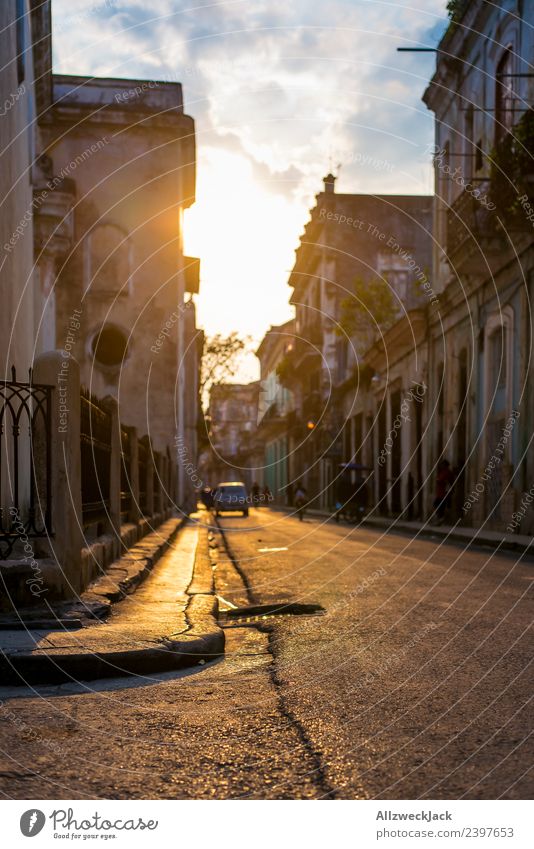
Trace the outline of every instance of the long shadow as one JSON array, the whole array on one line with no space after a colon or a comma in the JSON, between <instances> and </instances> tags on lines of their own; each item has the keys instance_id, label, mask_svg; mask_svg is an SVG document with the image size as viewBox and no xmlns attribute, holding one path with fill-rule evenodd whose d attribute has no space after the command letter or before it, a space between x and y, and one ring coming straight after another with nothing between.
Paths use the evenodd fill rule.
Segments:
<instances>
[{"instance_id":1,"label":"long shadow","mask_svg":"<svg viewBox=\"0 0 534 849\"><path fill-rule=\"evenodd\" d=\"M199 666L173 671L157 673L151 676L136 675L129 677L123 677L107 678L84 682L67 682L63 684L51 685L38 685L22 687L0 687L0 702L9 699L36 698L45 696L49 698L89 694L110 691L136 689L143 687L152 687L168 681L179 680L200 674L225 661L225 657L220 657Z\"/></svg>"}]
</instances>

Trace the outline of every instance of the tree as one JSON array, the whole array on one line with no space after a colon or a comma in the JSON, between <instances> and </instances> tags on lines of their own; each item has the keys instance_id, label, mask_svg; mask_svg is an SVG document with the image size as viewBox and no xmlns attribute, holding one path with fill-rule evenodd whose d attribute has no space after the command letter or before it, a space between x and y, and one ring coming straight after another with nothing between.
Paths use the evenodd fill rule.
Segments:
<instances>
[{"instance_id":1,"label":"tree","mask_svg":"<svg viewBox=\"0 0 534 849\"><path fill-rule=\"evenodd\" d=\"M219 334L209 337L205 337L202 356L200 379L200 392L202 399L206 401L210 391L213 386L227 381L237 373L240 363L241 356L247 349L250 342L249 337L241 338L235 330L227 336Z\"/></svg>"},{"instance_id":2,"label":"tree","mask_svg":"<svg viewBox=\"0 0 534 849\"><path fill-rule=\"evenodd\" d=\"M447 10L449 17L453 22L457 22L462 16L464 10L467 4L465 0L450 0L447 4Z\"/></svg>"},{"instance_id":3,"label":"tree","mask_svg":"<svg viewBox=\"0 0 534 849\"><path fill-rule=\"evenodd\" d=\"M371 336L378 329L384 332L393 325L397 317L397 305L389 285L383 279L376 277L367 282L358 277L355 281L353 294L341 302L341 313L339 322L341 326L338 330L339 335L346 334L350 337L357 335Z\"/></svg>"},{"instance_id":4,"label":"tree","mask_svg":"<svg viewBox=\"0 0 534 849\"><path fill-rule=\"evenodd\" d=\"M524 112L511 131L506 133L503 139L495 146L490 155L491 168L490 175L490 198L502 219L508 220L512 217L518 217L525 222L532 203L533 158L534 144L534 111L530 109Z\"/></svg>"}]
</instances>

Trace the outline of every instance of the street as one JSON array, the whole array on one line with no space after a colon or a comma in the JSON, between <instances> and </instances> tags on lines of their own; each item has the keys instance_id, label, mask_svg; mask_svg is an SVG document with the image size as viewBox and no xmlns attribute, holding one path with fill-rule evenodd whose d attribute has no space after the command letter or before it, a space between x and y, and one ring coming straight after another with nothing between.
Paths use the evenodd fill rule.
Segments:
<instances>
[{"instance_id":1,"label":"street","mask_svg":"<svg viewBox=\"0 0 534 849\"><path fill-rule=\"evenodd\" d=\"M302 523L283 511L253 508L248 519L229 513L212 525L211 556L226 635L226 657L189 670L153 676L46 687L0 689L1 787L3 798L83 799L210 798L309 799L528 798L533 792L532 708L530 700L533 561L505 555L346 525L307 516ZM224 620L224 610L251 604L319 603L326 612L302 616L285 614ZM198 520L207 523L209 514L202 510Z\"/></svg>"}]
</instances>

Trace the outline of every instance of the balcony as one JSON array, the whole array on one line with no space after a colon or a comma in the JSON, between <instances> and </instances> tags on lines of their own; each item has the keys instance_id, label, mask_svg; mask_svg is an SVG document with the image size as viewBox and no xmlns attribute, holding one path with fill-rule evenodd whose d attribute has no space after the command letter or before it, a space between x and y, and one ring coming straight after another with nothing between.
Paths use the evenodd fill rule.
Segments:
<instances>
[{"instance_id":1,"label":"balcony","mask_svg":"<svg viewBox=\"0 0 534 849\"><path fill-rule=\"evenodd\" d=\"M73 210L76 200L76 185L72 179L64 178L50 177L49 182L41 184L36 188L33 194L33 205L35 210L34 223L34 244L36 255L45 254L52 257L63 258L69 254L72 249L74 238L74 217Z\"/></svg>"},{"instance_id":2,"label":"balcony","mask_svg":"<svg viewBox=\"0 0 534 849\"><path fill-rule=\"evenodd\" d=\"M499 216L506 225L507 230L511 229L514 233L522 232L531 235L532 223L529 217L534 206L534 170L532 158L534 147L534 109L528 109L521 116L512 129L504 135L493 152L491 166L491 199L495 205Z\"/></svg>"},{"instance_id":3,"label":"balcony","mask_svg":"<svg viewBox=\"0 0 534 849\"><path fill-rule=\"evenodd\" d=\"M454 202L447 214L447 257L454 271L458 273L479 274L485 276L503 252L502 233L499 227L496 210L488 209L486 205L465 189ZM480 196L489 198L489 181L479 184Z\"/></svg>"},{"instance_id":4,"label":"balcony","mask_svg":"<svg viewBox=\"0 0 534 849\"><path fill-rule=\"evenodd\" d=\"M323 333L320 321L314 321L306 324L296 333L292 344L286 351L277 368L277 375L281 385L293 390L303 379L307 375L318 368L322 360Z\"/></svg>"},{"instance_id":5,"label":"balcony","mask_svg":"<svg viewBox=\"0 0 534 849\"><path fill-rule=\"evenodd\" d=\"M447 215L447 252L450 263L455 272L486 276L494 273L516 253L530 243L532 231L531 213L534 208L534 171L531 152L534 148L534 109L526 109L510 130L505 133L490 155L490 175L486 180L474 183L480 197L473 197L473 189L463 191L453 204Z\"/></svg>"},{"instance_id":6,"label":"balcony","mask_svg":"<svg viewBox=\"0 0 534 849\"><path fill-rule=\"evenodd\" d=\"M200 259L192 257L184 256L185 291L186 292L192 294L198 294L199 290L200 270Z\"/></svg>"},{"instance_id":7,"label":"balcony","mask_svg":"<svg viewBox=\"0 0 534 849\"><path fill-rule=\"evenodd\" d=\"M321 322L317 320L312 322L307 323L296 336L294 351L294 367L297 372L301 372L303 368L307 371L315 365L317 360L320 360L322 355L323 333Z\"/></svg>"}]
</instances>

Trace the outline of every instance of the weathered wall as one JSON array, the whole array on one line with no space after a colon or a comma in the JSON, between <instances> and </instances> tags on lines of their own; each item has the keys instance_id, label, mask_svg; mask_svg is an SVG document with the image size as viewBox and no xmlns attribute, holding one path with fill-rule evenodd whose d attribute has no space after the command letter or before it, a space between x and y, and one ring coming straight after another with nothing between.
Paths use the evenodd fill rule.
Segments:
<instances>
[{"instance_id":1,"label":"weathered wall","mask_svg":"<svg viewBox=\"0 0 534 849\"><path fill-rule=\"evenodd\" d=\"M137 428L140 435L149 433L157 450L172 444L176 429L178 330L183 320L183 285L179 273L182 262L180 223L180 206L191 203L190 172L195 165L191 147L194 122L182 113L181 88L178 84L117 80L99 80L86 87L85 78L55 77L55 106L46 128L47 152L53 160L54 173L67 175L76 181L74 248L61 268L57 285L57 347L64 348L67 338L81 367L82 382L99 396L112 395L118 399L121 419ZM113 364L104 364L94 350L102 327L123 335L128 350ZM75 310L80 310L80 327L69 337L70 320Z\"/></svg>"},{"instance_id":2,"label":"weathered wall","mask_svg":"<svg viewBox=\"0 0 534 849\"><path fill-rule=\"evenodd\" d=\"M34 282L31 165L34 157L35 141L35 103L33 87L33 68L31 50L26 52L17 64L17 48L21 44L17 36L15 0L5 0L0 5L0 53L3 67L0 76L0 288L2 303L0 311L0 378L4 378L12 363L17 367L20 378L24 379L31 364L34 344L33 325ZM31 46L30 20L28 6L26 2L26 15L21 23L23 44Z\"/></svg>"}]
</instances>

